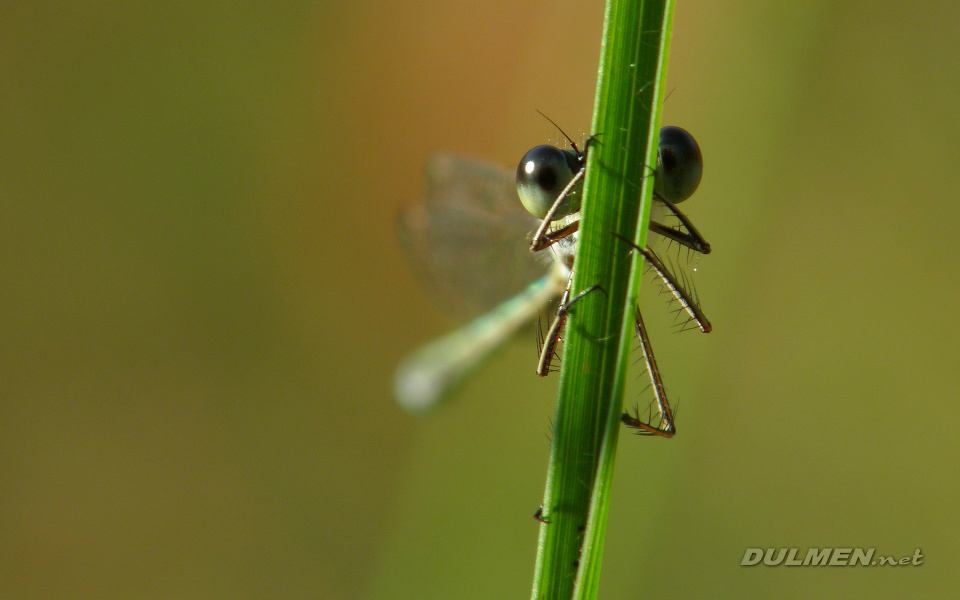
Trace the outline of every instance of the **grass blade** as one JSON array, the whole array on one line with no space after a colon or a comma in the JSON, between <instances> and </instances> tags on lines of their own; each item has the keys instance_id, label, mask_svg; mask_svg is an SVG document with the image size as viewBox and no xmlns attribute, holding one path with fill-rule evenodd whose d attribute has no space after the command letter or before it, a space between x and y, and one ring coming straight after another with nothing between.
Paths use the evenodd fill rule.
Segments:
<instances>
[{"instance_id":1,"label":"grass blade","mask_svg":"<svg viewBox=\"0 0 960 600\"><path fill-rule=\"evenodd\" d=\"M660 118L673 8L672 0L608 0L607 4L592 131L602 143L590 145L572 294L599 283L604 291L592 293L575 306L569 317L543 512L547 523L542 524L532 597L536 599L596 598L610 487L620 422L624 381L631 344L631 320L641 277L638 257L612 234L617 234L645 246L653 187L652 168L656 163Z\"/></svg>"}]
</instances>

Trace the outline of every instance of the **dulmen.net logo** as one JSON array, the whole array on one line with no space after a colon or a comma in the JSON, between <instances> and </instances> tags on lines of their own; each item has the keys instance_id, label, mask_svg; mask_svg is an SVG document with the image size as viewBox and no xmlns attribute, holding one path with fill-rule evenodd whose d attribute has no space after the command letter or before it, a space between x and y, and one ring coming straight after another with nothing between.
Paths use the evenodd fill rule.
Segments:
<instances>
[{"instance_id":1,"label":"dulmen.net logo","mask_svg":"<svg viewBox=\"0 0 960 600\"><path fill-rule=\"evenodd\" d=\"M753 566L761 564L768 566L894 566L921 565L924 558L919 548L911 555L899 557L878 555L875 548L810 548L803 552L798 548L747 548L741 562L741 566Z\"/></svg>"}]
</instances>

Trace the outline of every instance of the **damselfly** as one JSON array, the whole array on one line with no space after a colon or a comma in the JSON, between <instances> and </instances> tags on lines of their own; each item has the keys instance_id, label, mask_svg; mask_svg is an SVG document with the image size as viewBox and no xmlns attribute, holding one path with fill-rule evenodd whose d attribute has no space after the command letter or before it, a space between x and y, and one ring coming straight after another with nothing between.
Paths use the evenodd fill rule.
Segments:
<instances>
[{"instance_id":1,"label":"damselfly","mask_svg":"<svg viewBox=\"0 0 960 600\"><path fill-rule=\"evenodd\" d=\"M524 324L534 319L551 301L561 298L553 326L544 338L537 373L547 375L570 301L569 285L576 243L585 154L569 139L571 151L547 145L535 147L524 156L514 174L495 167L447 155L434 156L428 163L425 202L400 214L400 239L423 280L442 301L478 310L496 307L463 327L425 345L400 365L395 376L395 393L400 405L414 413L435 407L494 350ZM691 196L698 186L703 172L700 148L690 134L679 127L664 127L661 131L655 178L655 203L649 238L661 236L699 253L710 253L710 246L676 205ZM639 309L635 315L635 327L650 378L659 417L658 424L625 414L624 423L641 433L671 437L675 432L674 420ZM681 308L702 332L712 329L692 292L652 250L635 247L629 239L623 242L641 253ZM669 226L660 221L671 214L679 224Z\"/></svg>"}]
</instances>

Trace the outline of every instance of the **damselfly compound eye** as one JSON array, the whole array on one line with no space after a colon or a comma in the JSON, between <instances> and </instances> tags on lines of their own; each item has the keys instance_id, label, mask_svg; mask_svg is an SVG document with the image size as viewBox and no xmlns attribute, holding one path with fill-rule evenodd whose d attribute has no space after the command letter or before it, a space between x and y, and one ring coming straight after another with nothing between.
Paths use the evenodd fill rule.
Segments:
<instances>
[{"instance_id":1,"label":"damselfly compound eye","mask_svg":"<svg viewBox=\"0 0 960 600\"><path fill-rule=\"evenodd\" d=\"M582 167L583 157L574 152L562 150L551 145L540 145L527 152L518 165L516 176L516 185L518 194L523 205L531 214L540 219L544 217L574 176ZM580 207L580 185L571 191L554 216L554 221L579 211Z\"/></svg>"},{"instance_id":2,"label":"damselfly compound eye","mask_svg":"<svg viewBox=\"0 0 960 600\"><path fill-rule=\"evenodd\" d=\"M703 167L701 151L696 141L690 133L680 127L668 126L660 130L657 171L655 177L655 189L657 194L675 204L679 203L688 198L695 192L701 180Z\"/></svg>"}]
</instances>

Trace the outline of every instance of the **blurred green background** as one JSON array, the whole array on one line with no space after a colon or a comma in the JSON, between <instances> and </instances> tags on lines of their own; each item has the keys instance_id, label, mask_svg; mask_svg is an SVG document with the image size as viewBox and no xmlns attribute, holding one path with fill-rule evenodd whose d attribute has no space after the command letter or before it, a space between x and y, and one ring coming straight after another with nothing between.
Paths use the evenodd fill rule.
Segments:
<instances>
[{"instance_id":1,"label":"blurred green background","mask_svg":"<svg viewBox=\"0 0 960 600\"><path fill-rule=\"evenodd\" d=\"M537 108L573 133L590 129L603 3L494 1L485 3L175 3L5 4L0 13L0 596L7 598L519 598L530 594L538 528L531 516L542 498L556 380L535 378L533 334L514 341L447 409L427 420L408 417L391 400L392 369L405 353L456 324L433 306L402 256L394 228L396 213L419 200L425 156L441 149L512 167L528 147L558 138ZM680 404L678 437L670 441L622 437L600 590L604 598L807 597L940 598L958 594L960 459L958 270L960 77L956 2L912 4L860 2L677 4L665 121L694 131L706 156L704 183L685 209L714 247L695 276L714 334L653 335L671 394ZM745 548L752 547L875 547L881 555L926 555L920 567L739 567ZM640 372L626 403L642 403ZM646 298L649 318L667 308Z\"/></svg>"}]
</instances>

